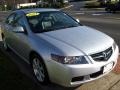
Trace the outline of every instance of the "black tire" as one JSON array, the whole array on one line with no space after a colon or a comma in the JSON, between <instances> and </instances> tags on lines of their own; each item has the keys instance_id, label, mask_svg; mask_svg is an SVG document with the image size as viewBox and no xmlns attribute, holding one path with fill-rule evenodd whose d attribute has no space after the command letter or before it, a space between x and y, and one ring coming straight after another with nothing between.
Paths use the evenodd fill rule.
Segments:
<instances>
[{"instance_id":1,"label":"black tire","mask_svg":"<svg viewBox=\"0 0 120 90\"><path fill-rule=\"evenodd\" d=\"M48 76L48 73L45 65L41 57L38 55L37 54L32 55L32 57L31 57L31 66L32 66L32 72L33 72L33 74L37 82L43 85L47 85L49 83L49 76ZM40 71L41 69L39 69L39 72L37 71L35 72L35 59L38 59L39 60L39 68L41 68L42 67L43 68L43 71ZM44 77L43 76L41 76L41 80L40 80L40 76L38 75L38 73L42 75L43 73ZM41 73L42 73L42 74Z\"/></svg>"},{"instance_id":2,"label":"black tire","mask_svg":"<svg viewBox=\"0 0 120 90\"><path fill-rule=\"evenodd\" d=\"M7 44L6 42L6 38L3 36L2 35L3 46L4 50L9 51L10 51L10 49Z\"/></svg>"}]
</instances>

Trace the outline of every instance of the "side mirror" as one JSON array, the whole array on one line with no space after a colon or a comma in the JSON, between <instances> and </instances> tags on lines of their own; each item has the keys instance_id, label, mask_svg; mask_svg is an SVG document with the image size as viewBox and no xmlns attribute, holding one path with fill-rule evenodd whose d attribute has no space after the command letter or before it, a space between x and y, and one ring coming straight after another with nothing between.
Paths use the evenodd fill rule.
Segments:
<instances>
[{"instance_id":1,"label":"side mirror","mask_svg":"<svg viewBox=\"0 0 120 90\"><path fill-rule=\"evenodd\" d=\"M18 26L14 28L13 32L20 33L24 33L25 31L23 27L22 26Z\"/></svg>"},{"instance_id":2,"label":"side mirror","mask_svg":"<svg viewBox=\"0 0 120 90\"><path fill-rule=\"evenodd\" d=\"M75 20L79 23L80 23L80 20L78 19Z\"/></svg>"}]
</instances>

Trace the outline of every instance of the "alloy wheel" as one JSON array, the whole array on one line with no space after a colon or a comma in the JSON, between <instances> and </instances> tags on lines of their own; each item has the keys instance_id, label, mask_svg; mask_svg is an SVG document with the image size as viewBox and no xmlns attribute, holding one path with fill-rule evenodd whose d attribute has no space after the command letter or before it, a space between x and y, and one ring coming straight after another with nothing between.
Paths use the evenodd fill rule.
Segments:
<instances>
[{"instance_id":1,"label":"alloy wheel","mask_svg":"<svg viewBox=\"0 0 120 90\"><path fill-rule=\"evenodd\" d=\"M45 78L45 72L44 68L42 64L38 58L34 58L33 61L33 70L36 77L39 82L44 82Z\"/></svg>"}]
</instances>

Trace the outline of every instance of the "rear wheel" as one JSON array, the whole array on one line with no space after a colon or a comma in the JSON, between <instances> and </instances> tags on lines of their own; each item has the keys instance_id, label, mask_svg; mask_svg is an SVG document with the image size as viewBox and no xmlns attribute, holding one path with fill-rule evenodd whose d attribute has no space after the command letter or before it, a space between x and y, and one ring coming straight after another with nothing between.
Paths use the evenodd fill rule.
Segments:
<instances>
[{"instance_id":1,"label":"rear wheel","mask_svg":"<svg viewBox=\"0 0 120 90\"><path fill-rule=\"evenodd\" d=\"M6 38L3 36L2 35L3 45L4 49L7 51L9 51L10 50L6 42Z\"/></svg>"},{"instance_id":2,"label":"rear wheel","mask_svg":"<svg viewBox=\"0 0 120 90\"><path fill-rule=\"evenodd\" d=\"M35 77L40 84L44 84L44 85L48 83L49 81L47 70L43 61L40 57L41 56L39 56L35 54L36 55L33 55L31 59L32 61L31 62L33 73Z\"/></svg>"}]
</instances>

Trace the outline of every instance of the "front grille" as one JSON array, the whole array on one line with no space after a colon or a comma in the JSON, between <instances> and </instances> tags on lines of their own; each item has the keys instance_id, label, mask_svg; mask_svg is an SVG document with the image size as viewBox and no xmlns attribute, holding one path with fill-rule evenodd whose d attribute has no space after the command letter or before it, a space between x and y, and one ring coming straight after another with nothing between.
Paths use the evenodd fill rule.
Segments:
<instances>
[{"instance_id":1,"label":"front grille","mask_svg":"<svg viewBox=\"0 0 120 90\"><path fill-rule=\"evenodd\" d=\"M111 56L113 52L112 47L109 48L105 50L105 51L94 54L93 54L90 56L94 59L92 60L99 61L107 61Z\"/></svg>"}]
</instances>

